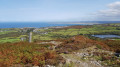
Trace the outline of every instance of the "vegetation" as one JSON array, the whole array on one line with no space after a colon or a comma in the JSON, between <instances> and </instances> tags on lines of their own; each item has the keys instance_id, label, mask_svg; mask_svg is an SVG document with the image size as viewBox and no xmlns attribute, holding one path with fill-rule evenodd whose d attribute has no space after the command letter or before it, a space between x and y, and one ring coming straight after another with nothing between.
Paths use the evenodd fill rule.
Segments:
<instances>
[{"instance_id":1,"label":"vegetation","mask_svg":"<svg viewBox=\"0 0 120 67\"><path fill-rule=\"evenodd\" d=\"M62 58L57 54L55 54L57 53L53 51L48 49L47 47L52 46L47 44L46 45L44 44L45 45L32 43L23 42L19 42L17 43L9 43L1 44L0 47L0 63L4 65L9 67L10 66L17 64L25 65L30 63L31 64L37 66L41 66L41 67L46 64L54 65L58 65L56 64L60 63L59 58Z\"/></svg>"},{"instance_id":2,"label":"vegetation","mask_svg":"<svg viewBox=\"0 0 120 67\"><path fill-rule=\"evenodd\" d=\"M95 25L71 26L59 28L54 27L48 28L12 28L0 29L0 67L8 67L12 66L13 67L17 65L20 66L38 66L42 67L46 65L48 65L59 66L62 62L63 67L75 67L75 65L80 65L80 63L76 64L77 61L83 61L88 63L92 59L94 59L96 61L101 61L101 64L106 67L107 66L115 67L119 67L120 65L120 61L119 57L114 54L116 53L120 54L120 38L116 38L110 39L109 38L105 39L97 38L90 35L101 34L111 34L120 35L120 30L119 23L115 23L117 24L103 24ZM32 31L33 33L32 39L33 41L32 43L28 43L29 36L29 32ZM66 64L68 58L69 59L73 60L74 58L74 61L67 63ZM80 56L79 53L82 54L83 54L83 56ZM86 54L86 53L88 54L84 56L85 53ZM23 41L22 39L23 37ZM78 51L78 55L77 53Z\"/></svg>"},{"instance_id":3,"label":"vegetation","mask_svg":"<svg viewBox=\"0 0 120 67\"><path fill-rule=\"evenodd\" d=\"M108 40L104 42L111 48L111 50L117 51L115 52L120 53L120 41L118 40Z\"/></svg>"},{"instance_id":4,"label":"vegetation","mask_svg":"<svg viewBox=\"0 0 120 67\"><path fill-rule=\"evenodd\" d=\"M3 29L0 30L1 31L0 33L0 37L3 42L10 42L8 39L11 37L13 37L13 42L18 42L18 37L20 37L22 35L26 35L28 38L28 31L32 30L36 30L32 32L34 33L33 40L37 41L36 40L40 41L38 40L56 40L60 38L67 38L77 35L88 35L103 34L111 34L120 35L120 27L116 25L120 25L118 24L100 24L102 25L97 25L81 26L72 26L60 28L43 28L39 29L38 27L38 29L32 28L31 29L27 28L29 29L25 28L21 29L17 28ZM7 40L5 39L6 37L7 39ZM117 40L119 40L118 38Z\"/></svg>"}]
</instances>

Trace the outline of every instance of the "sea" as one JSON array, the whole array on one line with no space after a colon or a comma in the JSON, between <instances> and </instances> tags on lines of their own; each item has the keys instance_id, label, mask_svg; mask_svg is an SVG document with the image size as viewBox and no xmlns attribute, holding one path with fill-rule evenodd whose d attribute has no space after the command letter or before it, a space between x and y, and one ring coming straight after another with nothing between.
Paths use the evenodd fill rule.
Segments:
<instances>
[{"instance_id":1,"label":"sea","mask_svg":"<svg viewBox=\"0 0 120 67\"><path fill-rule=\"evenodd\" d=\"M99 24L112 23L120 23L120 21L83 21L81 22L0 22L0 28L18 28L31 27L37 28L46 27L60 26L66 26L79 25L88 25Z\"/></svg>"}]
</instances>

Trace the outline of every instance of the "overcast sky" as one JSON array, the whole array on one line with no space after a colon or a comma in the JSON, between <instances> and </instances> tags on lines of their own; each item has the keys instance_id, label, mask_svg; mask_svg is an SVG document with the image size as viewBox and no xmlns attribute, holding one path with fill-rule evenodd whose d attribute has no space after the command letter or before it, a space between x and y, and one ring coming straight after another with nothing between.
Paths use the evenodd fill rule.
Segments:
<instances>
[{"instance_id":1,"label":"overcast sky","mask_svg":"<svg viewBox=\"0 0 120 67\"><path fill-rule=\"evenodd\" d=\"M120 0L0 0L0 21L3 22L35 22L48 22L65 21L120 21Z\"/></svg>"}]
</instances>

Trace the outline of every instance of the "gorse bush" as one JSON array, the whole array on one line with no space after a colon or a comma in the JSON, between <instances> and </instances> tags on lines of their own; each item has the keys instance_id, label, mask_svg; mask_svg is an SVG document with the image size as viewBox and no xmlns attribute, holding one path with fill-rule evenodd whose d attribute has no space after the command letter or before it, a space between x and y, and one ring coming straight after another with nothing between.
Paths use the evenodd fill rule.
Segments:
<instances>
[{"instance_id":1,"label":"gorse bush","mask_svg":"<svg viewBox=\"0 0 120 67\"><path fill-rule=\"evenodd\" d=\"M105 44L99 41L96 41L88 38L84 36L78 35L80 36L75 36L69 39L65 40L62 44L57 46L56 49L58 53L69 53L77 50L82 49L93 46L97 46L97 48L107 50L109 50L109 47Z\"/></svg>"},{"instance_id":2,"label":"gorse bush","mask_svg":"<svg viewBox=\"0 0 120 67\"><path fill-rule=\"evenodd\" d=\"M108 45L111 49L112 50L117 51L115 52L120 53L120 41L118 40L107 40L103 42Z\"/></svg>"},{"instance_id":3,"label":"gorse bush","mask_svg":"<svg viewBox=\"0 0 120 67\"><path fill-rule=\"evenodd\" d=\"M33 65L37 65L42 67L42 66L46 64L45 61L48 59L52 59L54 60L58 58L56 57L60 56L53 51L49 50L48 49L45 45L46 44L42 45L33 43L22 42L18 42L20 43L15 43L11 44L13 43L9 44L11 43L1 44L0 47L0 63L1 63L0 65L5 65L9 67L10 66L16 64L22 64L24 65L29 63ZM51 63L52 64L56 63L55 62L55 61Z\"/></svg>"}]
</instances>

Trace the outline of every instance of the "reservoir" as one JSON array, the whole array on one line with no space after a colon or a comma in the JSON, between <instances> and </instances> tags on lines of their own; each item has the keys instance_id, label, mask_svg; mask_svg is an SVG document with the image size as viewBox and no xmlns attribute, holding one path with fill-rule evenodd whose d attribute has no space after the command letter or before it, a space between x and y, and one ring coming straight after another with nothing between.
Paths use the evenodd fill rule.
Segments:
<instances>
[{"instance_id":1,"label":"reservoir","mask_svg":"<svg viewBox=\"0 0 120 67\"><path fill-rule=\"evenodd\" d=\"M93 35L91 36L102 38L120 38L120 36L116 35Z\"/></svg>"}]
</instances>

